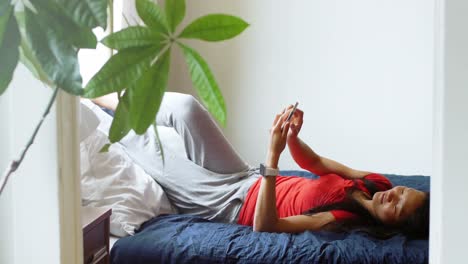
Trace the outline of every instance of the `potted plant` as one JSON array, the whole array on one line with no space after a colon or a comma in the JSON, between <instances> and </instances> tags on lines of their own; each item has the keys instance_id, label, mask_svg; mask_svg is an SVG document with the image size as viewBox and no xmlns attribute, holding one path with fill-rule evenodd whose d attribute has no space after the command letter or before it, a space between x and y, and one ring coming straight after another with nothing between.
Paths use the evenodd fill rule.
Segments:
<instances>
[{"instance_id":1,"label":"potted plant","mask_svg":"<svg viewBox=\"0 0 468 264\"><path fill-rule=\"evenodd\" d=\"M248 27L248 23L237 17L224 14L212 14L200 17L181 30L177 29L185 15L185 0L166 0L164 9L150 0L135 0L136 9L144 25L132 26L111 34L104 38L101 42L108 47L117 51L96 74L83 89L77 56L79 48L96 48L97 39L92 29L98 27L107 28L108 11L112 6L112 1L104 0L87 1L79 0L36 0L32 3L28 0L0 0L0 58L2 62L0 70L0 95L7 89L19 60L26 65L39 80L55 90L42 118L19 158L11 162L0 182L0 195L3 190L9 177L19 166L56 97L59 88L73 95L92 98L118 92L119 102L109 133L110 143L116 143L132 130L141 135L153 124L166 88L170 72L171 53L174 48L180 48L187 63L194 87L203 103L222 126L226 124L226 107L217 83L207 63L197 51L183 43L183 39L197 39L207 41L222 41L235 37ZM103 148L105 152L108 145Z\"/></svg>"}]
</instances>

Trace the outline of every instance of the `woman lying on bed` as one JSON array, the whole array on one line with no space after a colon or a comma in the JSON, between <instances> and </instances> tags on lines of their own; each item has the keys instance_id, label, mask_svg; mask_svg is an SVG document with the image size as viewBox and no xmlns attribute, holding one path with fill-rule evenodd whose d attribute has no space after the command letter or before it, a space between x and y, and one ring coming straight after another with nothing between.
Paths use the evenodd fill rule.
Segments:
<instances>
[{"instance_id":1,"label":"woman lying on bed","mask_svg":"<svg viewBox=\"0 0 468 264\"><path fill-rule=\"evenodd\" d=\"M257 170L250 166L238 155L209 114L192 96L175 93L166 93L156 120L158 125L174 127L183 140L187 156L185 157L165 153L166 160L163 173L157 167L157 158L159 151L154 144L146 140L124 140L123 144L132 158L163 187L170 200L180 213L192 214L216 221L252 226L255 231L297 233L309 230L325 230L343 231L358 228L377 236L392 234L400 232L415 238L427 238L429 227L429 194L408 187L400 186L393 187L389 180L380 174L356 170L335 161L318 155L305 143L299 137L303 121L303 112L297 109L289 123L285 121L292 109L292 105L276 115L270 131L271 136L266 159L264 165L269 171L277 169L280 156L287 145L293 158L300 167L320 176L318 180L291 176L270 175L262 177ZM102 106L115 110L117 101L108 97L94 101Z\"/></svg>"}]
</instances>

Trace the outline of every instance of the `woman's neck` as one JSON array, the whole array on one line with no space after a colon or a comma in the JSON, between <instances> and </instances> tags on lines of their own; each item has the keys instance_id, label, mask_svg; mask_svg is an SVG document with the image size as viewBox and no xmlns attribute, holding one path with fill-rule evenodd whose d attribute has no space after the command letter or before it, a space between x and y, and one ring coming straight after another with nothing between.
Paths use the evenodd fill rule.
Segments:
<instances>
[{"instance_id":1,"label":"woman's neck","mask_svg":"<svg viewBox=\"0 0 468 264\"><path fill-rule=\"evenodd\" d=\"M374 211L372 205L372 197L367 193L359 190L355 190L351 195L352 198L362 206L372 215L374 215Z\"/></svg>"}]
</instances>

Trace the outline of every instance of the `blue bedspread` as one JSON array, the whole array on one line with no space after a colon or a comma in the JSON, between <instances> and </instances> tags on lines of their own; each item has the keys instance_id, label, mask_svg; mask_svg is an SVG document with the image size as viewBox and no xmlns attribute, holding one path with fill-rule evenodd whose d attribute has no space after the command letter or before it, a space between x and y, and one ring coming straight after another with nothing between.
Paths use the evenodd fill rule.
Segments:
<instances>
[{"instance_id":1,"label":"blue bedspread","mask_svg":"<svg viewBox=\"0 0 468 264\"><path fill-rule=\"evenodd\" d=\"M253 232L251 227L218 223L187 215L168 215L157 217L145 223L136 235L120 239L114 244L111 253L111 261L115 264L130 263L134 264L143 263L413 263L428 263L428 240L409 240L402 235L398 235L386 240L374 239L362 233L354 232L347 234L340 234L322 231L318 232L306 232L299 234L278 234ZM394 185L404 185L427 191L429 190L429 177L423 176L406 176L386 175ZM283 171L282 175L297 175L313 178L310 173L299 171Z\"/></svg>"}]
</instances>

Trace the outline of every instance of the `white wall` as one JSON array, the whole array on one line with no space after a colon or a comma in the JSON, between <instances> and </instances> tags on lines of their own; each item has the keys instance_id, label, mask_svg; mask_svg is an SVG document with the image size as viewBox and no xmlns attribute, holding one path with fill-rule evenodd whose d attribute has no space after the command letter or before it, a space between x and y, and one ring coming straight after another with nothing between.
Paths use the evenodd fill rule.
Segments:
<instances>
[{"instance_id":1,"label":"white wall","mask_svg":"<svg viewBox=\"0 0 468 264\"><path fill-rule=\"evenodd\" d=\"M468 37L466 33L468 22L468 2L455 0L437 0L438 7L436 25L436 51L437 57L435 97L434 170L434 176L431 183L431 238L430 243L431 263L459 263L466 259L466 238L468 234L466 227L468 220L468 210L466 203L468 196L466 189L468 182L466 174L468 167L466 160L468 156L468 124L467 120L468 112Z\"/></svg>"},{"instance_id":2,"label":"white wall","mask_svg":"<svg viewBox=\"0 0 468 264\"><path fill-rule=\"evenodd\" d=\"M56 116L54 107L44 123L34 144L17 172L12 177L9 183L10 195L5 197L0 197L1 218L8 217L10 225L0 225L0 232L2 238L0 242L0 252L8 251L9 257L5 263L3 255L0 259L2 263L24 264L29 263L60 263L60 238L58 189ZM0 146L10 146L9 154L2 154L1 173L10 159L16 158L29 139L46 106L52 91L41 84L21 65L16 70L13 82L0 102L2 111L0 113L2 128L11 131L10 137L0 136ZM8 104L10 111L3 111ZM3 234L7 234L7 239L3 240ZM8 161L3 159L8 157Z\"/></svg>"},{"instance_id":3,"label":"white wall","mask_svg":"<svg viewBox=\"0 0 468 264\"><path fill-rule=\"evenodd\" d=\"M232 1L205 0L200 1L187 1L188 18L183 22L186 24L200 15L214 12L231 13L241 16L252 25L239 37L224 43L211 43L192 42L207 60L214 71L227 103L228 113L228 123L225 132L241 154L253 165L263 161L268 143L268 130L274 115L286 105L298 101L305 112L305 121L301 137L319 153L356 168L382 172L405 174L431 174L432 132L433 40L434 5L433 0L375 0L341 1L337 0L255 1L242 0ZM177 62L172 67L171 91L194 92L183 61L178 50L175 55ZM280 164L281 168L297 169L287 151Z\"/></svg>"},{"instance_id":4,"label":"white wall","mask_svg":"<svg viewBox=\"0 0 468 264\"><path fill-rule=\"evenodd\" d=\"M0 226L1 230L0 243L0 263L13 263L14 242L14 236L13 231L14 227L13 208L13 200L12 187L11 185L7 185L3 193L0 197ZM0 97L0 124L2 124L2 128L0 130L0 139L1 143L0 152L0 177L2 177L5 169L9 164L9 160L11 156L10 151L10 141L5 139L11 138L11 127L7 125L11 122L11 106L10 102L11 96L11 92L8 91Z\"/></svg>"}]
</instances>

